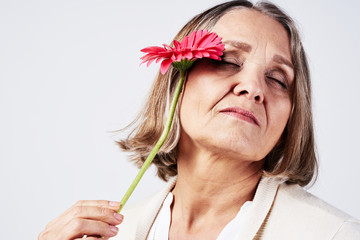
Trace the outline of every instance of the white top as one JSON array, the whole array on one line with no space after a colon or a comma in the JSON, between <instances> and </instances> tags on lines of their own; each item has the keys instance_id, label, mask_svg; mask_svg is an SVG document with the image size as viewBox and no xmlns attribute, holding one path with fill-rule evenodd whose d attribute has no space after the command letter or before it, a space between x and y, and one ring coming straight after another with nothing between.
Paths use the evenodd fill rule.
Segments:
<instances>
[{"instance_id":1,"label":"white top","mask_svg":"<svg viewBox=\"0 0 360 240\"><path fill-rule=\"evenodd\" d=\"M147 238L147 240L168 240L168 237L171 220L171 205L173 201L173 195L170 191L169 193L164 201L163 205L158 214ZM230 221L224 228L218 236L217 240L232 240L238 238L243 225L244 219L245 221L247 211L251 205L251 201L246 201L240 209L235 218Z\"/></svg>"}]
</instances>

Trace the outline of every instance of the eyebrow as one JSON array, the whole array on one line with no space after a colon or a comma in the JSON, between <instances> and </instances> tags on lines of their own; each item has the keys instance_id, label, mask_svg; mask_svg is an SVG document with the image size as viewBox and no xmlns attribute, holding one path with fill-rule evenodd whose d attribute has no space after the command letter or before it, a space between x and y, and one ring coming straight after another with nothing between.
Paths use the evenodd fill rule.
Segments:
<instances>
[{"instance_id":1,"label":"eyebrow","mask_svg":"<svg viewBox=\"0 0 360 240\"><path fill-rule=\"evenodd\" d=\"M252 48L251 45L248 44L243 42L231 40L227 40L229 41L224 41L223 44L228 45L230 45L234 47L242 50L249 53L250 52Z\"/></svg>"},{"instance_id":2,"label":"eyebrow","mask_svg":"<svg viewBox=\"0 0 360 240\"><path fill-rule=\"evenodd\" d=\"M283 57L277 54L275 56L274 54L273 61L274 61L280 64L284 64L288 66L293 69L294 68L292 63L290 61Z\"/></svg>"},{"instance_id":3,"label":"eyebrow","mask_svg":"<svg viewBox=\"0 0 360 240\"><path fill-rule=\"evenodd\" d=\"M237 48L244 51L248 53L252 50L252 46L246 43L238 41L232 40L227 40L229 41L224 41L223 44L232 46L233 47ZM283 57L277 54L273 56L273 61L277 62L277 63L286 65L291 68L293 69L294 68L293 65L290 61Z\"/></svg>"}]
</instances>

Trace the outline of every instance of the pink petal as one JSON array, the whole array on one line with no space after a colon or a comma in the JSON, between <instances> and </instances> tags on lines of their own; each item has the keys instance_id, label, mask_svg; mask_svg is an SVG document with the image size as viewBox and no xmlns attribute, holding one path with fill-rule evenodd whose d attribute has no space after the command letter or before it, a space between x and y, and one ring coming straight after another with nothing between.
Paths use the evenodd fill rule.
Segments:
<instances>
[{"instance_id":1,"label":"pink petal","mask_svg":"<svg viewBox=\"0 0 360 240\"><path fill-rule=\"evenodd\" d=\"M154 58L152 59L150 59L147 63L147 67L156 59Z\"/></svg>"},{"instance_id":2,"label":"pink petal","mask_svg":"<svg viewBox=\"0 0 360 240\"><path fill-rule=\"evenodd\" d=\"M210 55L211 56L207 57L215 60L221 60L221 56L220 58L219 55L210 53Z\"/></svg>"},{"instance_id":3,"label":"pink petal","mask_svg":"<svg viewBox=\"0 0 360 240\"><path fill-rule=\"evenodd\" d=\"M181 49L186 49L188 46L188 41L189 37L187 36L181 41L180 46L181 44Z\"/></svg>"},{"instance_id":4,"label":"pink petal","mask_svg":"<svg viewBox=\"0 0 360 240\"><path fill-rule=\"evenodd\" d=\"M201 52L196 52L194 55L195 58L202 58L203 56Z\"/></svg>"},{"instance_id":5,"label":"pink petal","mask_svg":"<svg viewBox=\"0 0 360 240\"><path fill-rule=\"evenodd\" d=\"M157 63L161 61L162 60L166 60L163 58L157 58L155 62Z\"/></svg>"},{"instance_id":6,"label":"pink petal","mask_svg":"<svg viewBox=\"0 0 360 240\"><path fill-rule=\"evenodd\" d=\"M180 53L176 53L178 54L173 54L171 58L173 60L171 61L178 62L182 60L182 54Z\"/></svg>"},{"instance_id":7,"label":"pink petal","mask_svg":"<svg viewBox=\"0 0 360 240\"><path fill-rule=\"evenodd\" d=\"M204 58L205 57L209 57L211 55L207 52L202 52Z\"/></svg>"},{"instance_id":8,"label":"pink petal","mask_svg":"<svg viewBox=\"0 0 360 240\"><path fill-rule=\"evenodd\" d=\"M164 48L156 46L150 46L152 47L148 47L140 50L142 52L157 52L164 51Z\"/></svg>"},{"instance_id":9,"label":"pink petal","mask_svg":"<svg viewBox=\"0 0 360 240\"><path fill-rule=\"evenodd\" d=\"M166 44L163 44L164 49L167 51L173 50L173 48Z\"/></svg>"},{"instance_id":10,"label":"pink petal","mask_svg":"<svg viewBox=\"0 0 360 240\"><path fill-rule=\"evenodd\" d=\"M174 47L176 50L180 50L181 48L181 44L177 41L175 40L173 41Z\"/></svg>"},{"instance_id":11,"label":"pink petal","mask_svg":"<svg viewBox=\"0 0 360 240\"><path fill-rule=\"evenodd\" d=\"M211 44L212 42L216 37L217 36L213 34L209 34L209 35L204 36L202 40L199 44L199 47L205 47L203 48L209 47L213 44Z\"/></svg>"},{"instance_id":12,"label":"pink petal","mask_svg":"<svg viewBox=\"0 0 360 240\"><path fill-rule=\"evenodd\" d=\"M196 32L195 41L193 45L193 48L197 48L199 43L199 40L201 40L202 34L202 30L200 30Z\"/></svg>"},{"instance_id":13,"label":"pink petal","mask_svg":"<svg viewBox=\"0 0 360 240\"><path fill-rule=\"evenodd\" d=\"M188 47L192 48L193 45L195 41L196 32L195 31L193 32L189 35L188 46Z\"/></svg>"},{"instance_id":14,"label":"pink petal","mask_svg":"<svg viewBox=\"0 0 360 240\"><path fill-rule=\"evenodd\" d=\"M166 59L168 60L164 60L161 64L160 70L162 74L165 74L168 69L170 66L172 62L172 60L170 59Z\"/></svg>"},{"instance_id":15,"label":"pink petal","mask_svg":"<svg viewBox=\"0 0 360 240\"><path fill-rule=\"evenodd\" d=\"M183 53L183 57L187 59L192 59L193 58L193 54L190 50L189 52Z\"/></svg>"}]
</instances>

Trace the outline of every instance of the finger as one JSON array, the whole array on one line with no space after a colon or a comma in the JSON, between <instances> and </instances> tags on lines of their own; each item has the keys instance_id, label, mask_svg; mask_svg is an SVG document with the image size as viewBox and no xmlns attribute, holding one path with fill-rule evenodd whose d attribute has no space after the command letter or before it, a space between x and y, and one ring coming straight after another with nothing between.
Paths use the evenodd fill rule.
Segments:
<instances>
[{"instance_id":1,"label":"finger","mask_svg":"<svg viewBox=\"0 0 360 240\"><path fill-rule=\"evenodd\" d=\"M66 223L78 215L75 215L79 212L79 208L86 207L91 207L91 206L111 209L115 211L120 207L120 202L109 201L105 200L80 200L56 219L53 221L56 223L61 222ZM115 224L115 222L110 222L116 225L120 223L121 222L120 220ZM120 215L116 215L117 218L122 218L118 216ZM54 224L51 221L50 225Z\"/></svg>"},{"instance_id":2,"label":"finger","mask_svg":"<svg viewBox=\"0 0 360 240\"><path fill-rule=\"evenodd\" d=\"M93 236L97 236L112 237L116 235L118 231L118 228L116 227L100 221L91 220L85 219L75 218L70 221L65 228L68 231L64 233L66 239L82 238L84 235Z\"/></svg>"},{"instance_id":3,"label":"finger","mask_svg":"<svg viewBox=\"0 0 360 240\"><path fill-rule=\"evenodd\" d=\"M101 238L95 237L87 237L85 238L77 238L74 240L104 240L100 237Z\"/></svg>"},{"instance_id":4,"label":"finger","mask_svg":"<svg viewBox=\"0 0 360 240\"><path fill-rule=\"evenodd\" d=\"M111 225L116 225L120 224L123 220L123 215L122 215L111 209L103 207L83 206L75 206L73 209L72 214L69 215L70 218L79 218L90 219L105 222Z\"/></svg>"},{"instance_id":5,"label":"finger","mask_svg":"<svg viewBox=\"0 0 360 240\"><path fill-rule=\"evenodd\" d=\"M108 240L110 239L106 237L105 239L105 237L103 238L99 236L100 237L95 236L95 237L90 236L89 238L89 236L85 238L78 238L74 240Z\"/></svg>"},{"instance_id":6,"label":"finger","mask_svg":"<svg viewBox=\"0 0 360 240\"><path fill-rule=\"evenodd\" d=\"M116 211L120 208L120 202L111 201L105 200L80 200L73 206L92 206L103 207L112 209Z\"/></svg>"},{"instance_id":7,"label":"finger","mask_svg":"<svg viewBox=\"0 0 360 240\"><path fill-rule=\"evenodd\" d=\"M88 236L84 235L86 236L82 238L73 239L76 240L109 240L109 239L108 237L94 236Z\"/></svg>"},{"instance_id":8,"label":"finger","mask_svg":"<svg viewBox=\"0 0 360 240\"><path fill-rule=\"evenodd\" d=\"M72 217L73 219L74 213L74 208L78 207L79 206L95 206L112 209L112 210L117 211L120 207L120 202L109 201L105 200L82 200L80 201L79 201L70 208L68 209L63 213L55 219L48 223L47 228L50 228L56 226L56 225L60 226L71 220Z\"/></svg>"},{"instance_id":9,"label":"finger","mask_svg":"<svg viewBox=\"0 0 360 240\"><path fill-rule=\"evenodd\" d=\"M85 239L92 238L104 240L108 240L109 238L108 237L96 236L87 236L87 238Z\"/></svg>"}]
</instances>

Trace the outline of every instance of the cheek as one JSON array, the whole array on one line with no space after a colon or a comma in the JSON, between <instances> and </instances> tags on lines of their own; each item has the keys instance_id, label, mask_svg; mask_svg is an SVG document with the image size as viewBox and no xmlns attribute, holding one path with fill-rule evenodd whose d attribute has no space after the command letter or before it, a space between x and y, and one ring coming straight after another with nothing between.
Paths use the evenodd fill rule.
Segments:
<instances>
[{"instance_id":1,"label":"cheek","mask_svg":"<svg viewBox=\"0 0 360 240\"><path fill-rule=\"evenodd\" d=\"M191 132L193 133L207 126L207 124L210 120L213 113L213 109L216 104L222 97L219 91L220 86L213 76L208 74L202 69L196 70L194 69L189 75L185 83L180 104L180 118L181 124L185 131L189 133Z\"/></svg>"},{"instance_id":2,"label":"cheek","mask_svg":"<svg viewBox=\"0 0 360 240\"><path fill-rule=\"evenodd\" d=\"M281 101L274 102L278 104L273 104L269 110L268 133L268 135L273 137L276 144L280 138L285 128L289 118L291 109L291 103L290 99L285 99Z\"/></svg>"},{"instance_id":3,"label":"cheek","mask_svg":"<svg viewBox=\"0 0 360 240\"><path fill-rule=\"evenodd\" d=\"M207 114L211 111L213 107L221 97L216 90L220 87L216 85L210 76L205 75L207 74L198 74L198 72L194 72L189 75L184 87L181 105L181 111L185 114L190 113L196 115L202 115L202 116Z\"/></svg>"},{"instance_id":4,"label":"cheek","mask_svg":"<svg viewBox=\"0 0 360 240\"><path fill-rule=\"evenodd\" d=\"M195 127L196 130L196 125L198 117L199 112L201 109L201 103L200 99L201 97L197 91L193 91L197 88L197 84L192 81L190 83L189 79L185 84L180 104L180 122L183 129L187 132L192 132Z\"/></svg>"}]
</instances>

